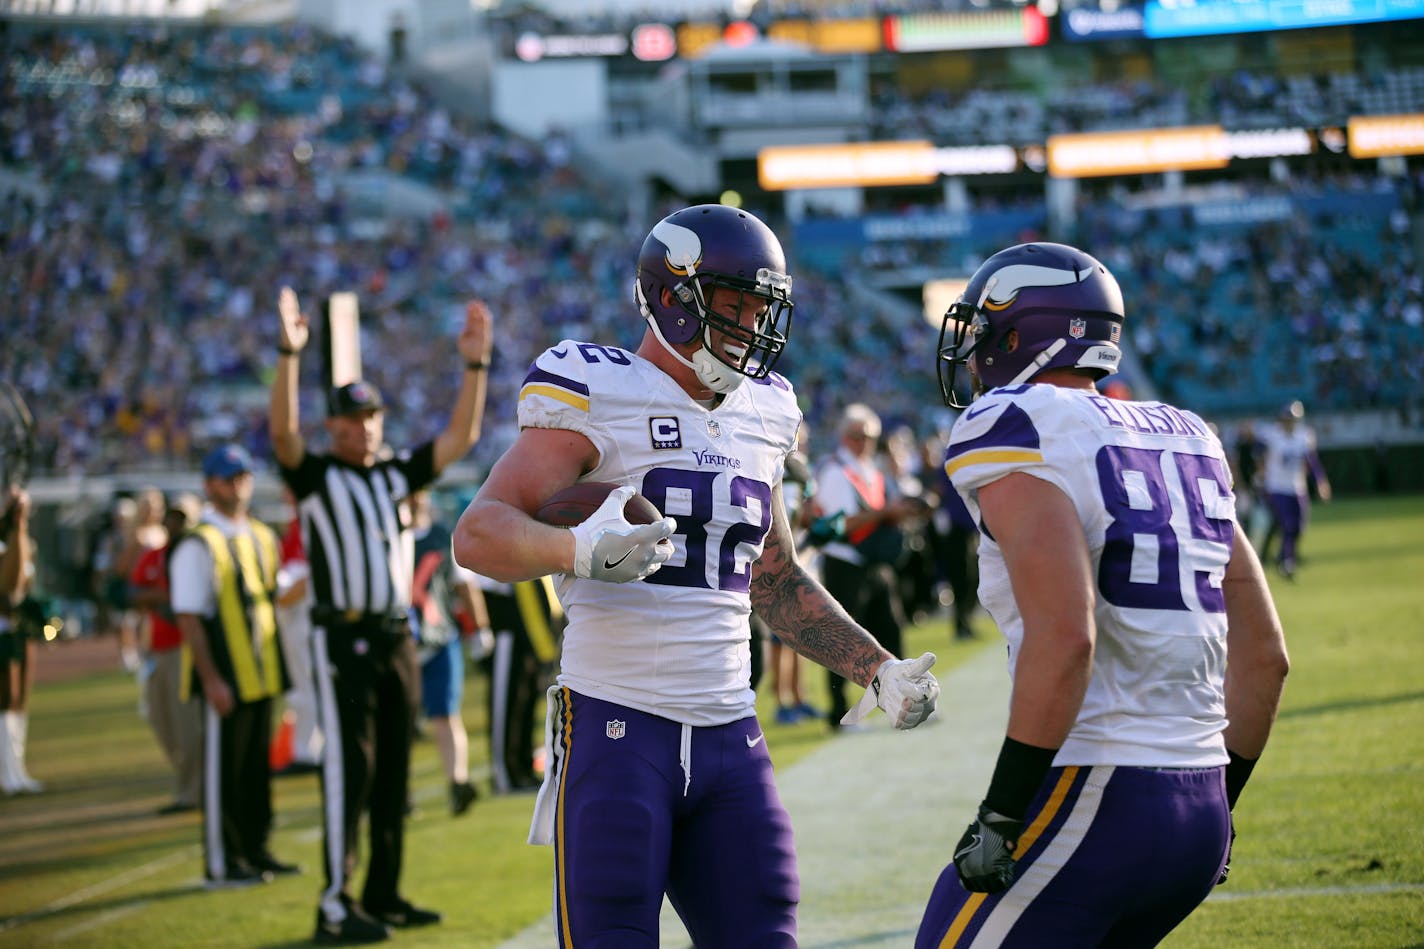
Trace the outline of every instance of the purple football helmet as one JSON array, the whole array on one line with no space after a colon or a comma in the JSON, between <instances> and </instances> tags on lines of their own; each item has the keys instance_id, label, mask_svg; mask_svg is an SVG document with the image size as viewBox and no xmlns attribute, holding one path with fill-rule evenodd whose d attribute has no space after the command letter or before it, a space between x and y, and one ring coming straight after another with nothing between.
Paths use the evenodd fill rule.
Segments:
<instances>
[{"instance_id":1,"label":"purple football helmet","mask_svg":"<svg viewBox=\"0 0 1424 949\"><path fill-rule=\"evenodd\" d=\"M743 377L762 378L769 373L786 344L793 307L790 297L792 278L787 275L784 251L770 228L752 214L726 206L709 204L680 209L659 222L645 239L638 260L635 295L642 314L668 349L696 370L705 383L718 392L732 391ZM715 288L727 288L760 298L764 308L754 327L744 327L734 318L708 308ZM740 352L740 358L712 346L711 331L724 334ZM703 346L690 361L671 348L700 337Z\"/></svg>"},{"instance_id":2,"label":"purple football helmet","mask_svg":"<svg viewBox=\"0 0 1424 949\"><path fill-rule=\"evenodd\" d=\"M1104 265L1088 254L1067 245L1041 242L1016 245L994 254L976 270L959 299L945 312L940 335L937 369L945 405L965 409L954 386L959 365L968 364L979 390L1028 382L1048 368L1072 367L1090 369L1100 378L1117 371L1121 356L1120 341L1124 310L1120 286Z\"/></svg>"}]
</instances>

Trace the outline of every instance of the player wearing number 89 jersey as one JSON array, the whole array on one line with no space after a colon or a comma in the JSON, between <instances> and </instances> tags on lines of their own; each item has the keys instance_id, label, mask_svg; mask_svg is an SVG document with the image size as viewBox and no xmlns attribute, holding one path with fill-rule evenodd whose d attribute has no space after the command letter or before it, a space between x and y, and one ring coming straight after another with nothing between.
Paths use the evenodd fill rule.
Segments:
<instances>
[{"instance_id":1,"label":"player wearing number 89 jersey","mask_svg":"<svg viewBox=\"0 0 1424 949\"><path fill-rule=\"evenodd\" d=\"M1099 395L1094 382L1116 367L1124 310L1117 283L1098 260L1064 245L1033 244L1002 250L980 268L946 318L940 362L969 365L979 396L953 426L944 468L980 528L980 598L1008 640L1012 694L1007 732L986 797L933 890L915 945L931 947L1154 946L1225 877L1236 797L1265 745L1288 667L1283 636L1256 557L1236 525L1229 471L1219 440L1197 415L1160 402L1125 402ZM955 402L950 372L944 400Z\"/></svg>"},{"instance_id":2,"label":"player wearing number 89 jersey","mask_svg":"<svg viewBox=\"0 0 1424 949\"><path fill-rule=\"evenodd\" d=\"M646 327L636 352L568 339L542 353L524 378L519 400L520 433L456 525L456 560L495 581L514 581L556 572L567 617L559 682L549 695L546 777L536 805L530 842L555 844L555 919L559 946L656 947L665 893L697 946L795 947L799 888L790 823L775 788L766 741L756 720L749 680L749 616L752 606L786 645L868 688L858 715L878 704L901 729L928 718L940 689L928 670L935 657L898 661L852 620L799 564L780 493L786 459L795 446L800 417L791 385L770 369L786 343L792 283L779 242L763 222L743 211L708 204L675 212L656 224L642 246L633 296ZM544 500L579 480L623 484L579 526L561 529L533 519ZM625 491L638 490L668 517L652 524L633 526L622 515Z\"/></svg>"}]
</instances>

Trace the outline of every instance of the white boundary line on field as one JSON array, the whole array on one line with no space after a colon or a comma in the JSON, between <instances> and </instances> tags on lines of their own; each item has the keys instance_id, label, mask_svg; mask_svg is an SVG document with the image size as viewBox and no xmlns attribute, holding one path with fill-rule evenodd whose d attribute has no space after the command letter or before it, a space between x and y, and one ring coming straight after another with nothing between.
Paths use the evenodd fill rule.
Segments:
<instances>
[{"instance_id":1,"label":"white boundary line on field","mask_svg":"<svg viewBox=\"0 0 1424 949\"><path fill-rule=\"evenodd\" d=\"M51 937L51 941L58 943L66 942L76 937L130 915L151 905L151 901L143 900L102 912L89 919L57 932Z\"/></svg>"},{"instance_id":2,"label":"white boundary line on field","mask_svg":"<svg viewBox=\"0 0 1424 949\"><path fill-rule=\"evenodd\" d=\"M55 913L159 872L182 861L194 859L198 849L197 845L190 845L80 889L53 901L37 910L0 921L0 933Z\"/></svg>"}]
</instances>

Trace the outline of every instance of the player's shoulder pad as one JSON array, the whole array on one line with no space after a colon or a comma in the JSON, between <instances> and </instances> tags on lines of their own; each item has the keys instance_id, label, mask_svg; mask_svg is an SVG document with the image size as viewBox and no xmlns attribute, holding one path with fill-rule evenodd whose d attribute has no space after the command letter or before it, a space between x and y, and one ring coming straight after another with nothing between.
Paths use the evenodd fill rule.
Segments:
<instances>
[{"instance_id":1,"label":"player's shoulder pad","mask_svg":"<svg viewBox=\"0 0 1424 949\"><path fill-rule=\"evenodd\" d=\"M794 446L797 433L802 422L802 412L792 383L779 373L771 372L761 379L748 379L743 387L751 387L749 391L753 403L767 424L772 426L789 445Z\"/></svg>"},{"instance_id":2,"label":"player's shoulder pad","mask_svg":"<svg viewBox=\"0 0 1424 949\"><path fill-rule=\"evenodd\" d=\"M976 439L993 429L1011 407L1020 411L1036 402L1035 397L1043 394L1033 390L1047 390L1053 387L1028 384L997 387L980 396L957 419L951 430L951 442Z\"/></svg>"},{"instance_id":3,"label":"player's shoulder pad","mask_svg":"<svg viewBox=\"0 0 1424 949\"><path fill-rule=\"evenodd\" d=\"M1030 390L1053 388L1046 386L1023 385L997 388L980 397L959 418L952 429L944 460L945 473L953 479L959 471L969 468L998 471L1005 465L1018 466L1043 462L1042 437L1034 419L1036 409L1041 411L1044 395Z\"/></svg>"},{"instance_id":4,"label":"player's shoulder pad","mask_svg":"<svg viewBox=\"0 0 1424 949\"><path fill-rule=\"evenodd\" d=\"M544 350L531 364L521 384L519 399L521 404L527 401L550 399L587 412L589 405L589 362L580 356L579 346L587 345L574 340L566 339Z\"/></svg>"}]
</instances>

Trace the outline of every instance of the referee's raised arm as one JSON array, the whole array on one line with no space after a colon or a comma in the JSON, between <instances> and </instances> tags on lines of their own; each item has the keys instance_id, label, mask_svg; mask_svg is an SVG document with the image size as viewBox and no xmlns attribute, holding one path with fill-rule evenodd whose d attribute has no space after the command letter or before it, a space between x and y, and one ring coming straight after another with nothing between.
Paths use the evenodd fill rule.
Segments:
<instances>
[{"instance_id":1,"label":"referee's raised arm","mask_svg":"<svg viewBox=\"0 0 1424 949\"><path fill-rule=\"evenodd\" d=\"M284 468L296 468L306 451L300 430L298 403L299 359L310 337L309 320L300 310L296 294L290 287L283 287L279 296L280 336L277 367L270 396L269 431L276 461Z\"/></svg>"},{"instance_id":2,"label":"referee's raised arm","mask_svg":"<svg viewBox=\"0 0 1424 949\"><path fill-rule=\"evenodd\" d=\"M450 464L464 456L480 438L492 349L491 313L484 301L474 300L466 304L466 321L457 341L458 349L465 363L460 389L445 430L434 441L434 467L437 474Z\"/></svg>"}]
</instances>

